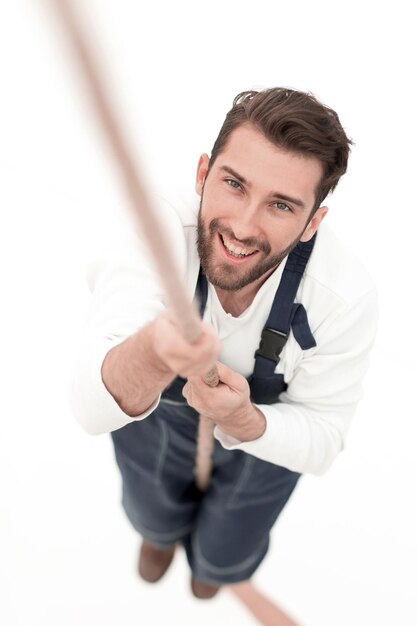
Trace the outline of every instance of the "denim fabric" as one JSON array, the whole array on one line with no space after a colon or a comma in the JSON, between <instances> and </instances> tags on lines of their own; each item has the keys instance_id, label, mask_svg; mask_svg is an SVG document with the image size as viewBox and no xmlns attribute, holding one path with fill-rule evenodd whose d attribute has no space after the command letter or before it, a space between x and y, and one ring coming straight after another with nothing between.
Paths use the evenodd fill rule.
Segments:
<instances>
[{"instance_id":1,"label":"denim fabric","mask_svg":"<svg viewBox=\"0 0 417 626\"><path fill-rule=\"evenodd\" d=\"M249 579L261 562L268 549L269 531L292 493L300 474L258 459L241 451L226 451L216 440L213 456L213 472L208 490L204 493L198 491L194 482L194 471L198 414L186 404L163 399L157 409L144 420L130 424L112 434L116 457L123 479L123 506L132 525L146 539L159 547L166 547L178 542L183 543L191 570L197 579L217 584L231 583Z\"/></svg>"}]
</instances>

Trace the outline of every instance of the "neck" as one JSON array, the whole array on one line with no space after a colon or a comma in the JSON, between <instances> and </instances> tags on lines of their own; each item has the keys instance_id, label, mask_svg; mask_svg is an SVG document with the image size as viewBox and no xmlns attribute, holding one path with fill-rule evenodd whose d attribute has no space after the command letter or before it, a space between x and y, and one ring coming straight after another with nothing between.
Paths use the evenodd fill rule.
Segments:
<instances>
[{"instance_id":1,"label":"neck","mask_svg":"<svg viewBox=\"0 0 417 626\"><path fill-rule=\"evenodd\" d=\"M252 303L258 291L262 285L273 272L277 268L274 268L259 279L242 288L242 289L231 291L222 289L216 286L214 288L220 303L225 312L230 314L234 317L239 317Z\"/></svg>"},{"instance_id":2,"label":"neck","mask_svg":"<svg viewBox=\"0 0 417 626\"><path fill-rule=\"evenodd\" d=\"M247 294L244 295L239 293L239 291L226 291L219 288L215 287L216 294L222 307L226 313L230 313L234 317L239 317L251 304L256 294L256 291L251 295Z\"/></svg>"}]
</instances>

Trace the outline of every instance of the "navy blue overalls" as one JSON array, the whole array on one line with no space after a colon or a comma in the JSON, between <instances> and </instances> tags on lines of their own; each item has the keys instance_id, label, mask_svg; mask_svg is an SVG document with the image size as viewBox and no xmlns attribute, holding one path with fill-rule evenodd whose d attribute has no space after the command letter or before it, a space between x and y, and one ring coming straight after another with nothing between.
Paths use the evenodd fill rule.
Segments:
<instances>
[{"instance_id":1,"label":"navy blue overalls","mask_svg":"<svg viewBox=\"0 0 417 626\"><path fill-rule=\"evenodd\" d=\"M163 394L159 405L149 418L134 422L112 433L116 457L123 479L123 506L132 525L147 540L160 547L167 547L177 542L183 543L189 564L195 578L215 584L227 584L249 579L266 555L269 542L269 532L295 487L300 474L257 458L240 450L225 450L217 440L214 445L212 478L207 491L201 494L195 486L193 471L195 462L198 415L186 402L181 392L185 380L178 377ZM279 395L287 386L282 375L273 373L291 329L302 350L316 345L308 325L306 311L302 305L294 303L296 293L314 244L314 238L308 242L298 244L288 257L255 357L254 372L248 379L252 401L259 404L277 404ZM207 297L207 281L200 271L197 289L203 313Z\"/></svg>"}]
</instances>

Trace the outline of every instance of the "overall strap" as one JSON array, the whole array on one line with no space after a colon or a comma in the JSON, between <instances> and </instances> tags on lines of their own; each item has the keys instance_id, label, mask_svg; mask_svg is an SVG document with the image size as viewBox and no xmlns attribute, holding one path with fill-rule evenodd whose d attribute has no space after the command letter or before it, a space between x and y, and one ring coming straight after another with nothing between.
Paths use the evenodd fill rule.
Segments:
<instances>
[{"instance_id":1,"label":"overall strap","mask_svg":"<svg viewBox=\"0 0 417 626\"><path fill-rule=\"evenodd\" d=\"M200 313L200 317L203 318L204 313L207 301L208 293L208 287L207 280L202 270L201 265L200 267L198 278L196 286L195 296L195 301L198 309Z\"/></svg>"},{"instance_id":2,"label":"overall strap","mask_svg":"<svg viewBox=\"0 0 417 626\"><path fill-rule=\"evenodd\" d=\"M260 346L255 353L255 363L253 373L248 379L251 391L251 401L262 404L270 404L278 402L280 393L288 387L282 374L276 374L275 370L288 337L291 330L300 347L305 350L314 347L316 343L309 326L306 311L302 304L294 302L306 266L314 246L316 235L310 241L298 243L287 259L278 288L275 294L271 310L261 336ZM206 305L208 289L207 281L200 268L196 291L196 297L202 317Z\"/></svg>"},{"instance_id":3,"label":"overall strap","mask_svg":"<svg viewBox=\"0 0 417 626\"><path fill-rule=\"evenodd\" d=\"M288 338L291 328L295 338L303 350L314 347L316 343L308 325L306 310L302 305L294 303L298 288L315 243L316 235L311 239L307 242L299 242L288 257L271 309L270 313L262 333L259 349L255 353L255 361L254 376L263 377L272 376L280 358L280 354Z\"/></svg>"},{"instance_id":4,"label":"overall strap","mask_svg":"<svg viewBox=\"0 0 417 626\"><path fill-rule=\"evenodd\" d=\"M291 327L296 340L303 349L308 349L316 345L314 338L309 328L305 308L300 304L294 304L297 291L315 243L316 234L307 242L299 242L288 257L266 324L262 332L260 347L255 354L273 361L276 365L279 361L279 355L286 343ZM201 317L203 317L208 295L208 287L206 278L200 267L196 288L195 297Z\"/></svg>"}]
</instances>

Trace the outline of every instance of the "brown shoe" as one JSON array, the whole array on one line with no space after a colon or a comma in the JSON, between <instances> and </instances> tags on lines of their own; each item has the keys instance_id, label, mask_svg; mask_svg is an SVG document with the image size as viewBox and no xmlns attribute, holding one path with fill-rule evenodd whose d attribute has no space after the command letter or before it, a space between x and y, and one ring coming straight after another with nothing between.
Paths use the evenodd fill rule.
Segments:
<instances>
[{"instance_id":1,"label":"brown shoe","mask_svg":"<svg viewBox=\"0 0 417 626\"><path fill-rule=\"evenodd\" d=\"M150 583L154 583L160 580L169 567L173 559L175 550L175 545L166 549L161 549L154 546L150 543L143 541L140 552L138 567L138 571L141 578Z\"/></svg>"},{"instance_id":2,"label":"brown shoe","mask_svg":"<svg viewBox=\"0 0 417 626\"><path fill-rule=\"evenodd\" d=\"M200 599L210 599L216 595L221 586L219 585L215 585L200 581L192 577L191 582L191 589L194 596Z\"/></svg>"}]
</instances>

